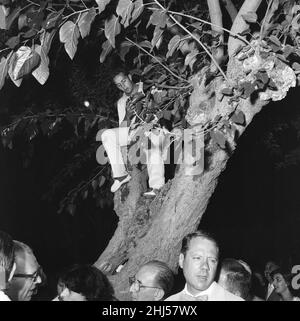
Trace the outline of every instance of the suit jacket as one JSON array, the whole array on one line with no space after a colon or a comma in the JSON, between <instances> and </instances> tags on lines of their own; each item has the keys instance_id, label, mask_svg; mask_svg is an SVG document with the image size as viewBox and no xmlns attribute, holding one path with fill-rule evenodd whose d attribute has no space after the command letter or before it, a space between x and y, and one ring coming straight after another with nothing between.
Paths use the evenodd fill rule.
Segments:
<instances>
[{"instance_id":1,"label":"suit jacket","mask_svg":"<svg viewBox=\"0 0 300 321\"><path fill-rule=\"evenodd\" d=\"M187 291L187 286L180 292L167 298L165 301L198 301L196 296L207 296L207 301L243 301L245 300L229 292L222 287L217 283L213 282L208 289L199 293L200 294L195 296L191 294Z\"/></svg>"},{"instance_id":2,"label":"suit jacket","mask_svg":"<svg viewBox=\"0 0 300 321\"><path fill-rule=\"evenodd\" d=\"M126 112L126 103L129 97L124 93L122 97L118 100L117 105L118 114L119 124L120 125L125 118ZM138 84L138 92L142 92L143 94L143 84L144 83L140 82ZM134 123L136 116L132 119L131 123Z\"/></svg>"}]
</instances>

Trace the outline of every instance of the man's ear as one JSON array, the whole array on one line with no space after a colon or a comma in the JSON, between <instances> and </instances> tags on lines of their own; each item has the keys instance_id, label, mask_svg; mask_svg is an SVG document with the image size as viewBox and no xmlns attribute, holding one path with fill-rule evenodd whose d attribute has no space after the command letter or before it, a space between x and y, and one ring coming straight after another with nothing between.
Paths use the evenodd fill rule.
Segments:
<instances>
[{"instance_id":1,"label":"man's ear","mask_svg":"<svg viewBox=\"0 0 300 321\"><path fill-rule=\"evenodd\" d=\"M16 262L15 264L14 262L13 267L10 273L8 280L8 282L10 282L15 272L16 268Z\"/></svg>"},{"instance_id":2,"label":"man's ear","mask_svg":"<svg viewBox=\"0 0 300 321\"><path fill-rule=\"evenodd\" d=\"M154 301L158 301L162 300L165 294L164 290L162 289L156 289L154 296Z\"/></svg>"},{"instance_id":3,"label":"man's ear","mask_svg":"<svg viewBox=\"0 0 300 321\"><path fill-rule=\"evenodd\" d=\"M180 253L179 258L179 265L182 269L183 268L184 256L182 253Z\"/></svg>"},{"instance_id":4,"label":"man's ear","mask_svg":"<svg viewBox=\"0 0 300 321\"><path fill-rule=\"evenodd\" d=\"M128 78L132 81L132 75L130 74L128 74Z\"/></svg>"}]
</instances>

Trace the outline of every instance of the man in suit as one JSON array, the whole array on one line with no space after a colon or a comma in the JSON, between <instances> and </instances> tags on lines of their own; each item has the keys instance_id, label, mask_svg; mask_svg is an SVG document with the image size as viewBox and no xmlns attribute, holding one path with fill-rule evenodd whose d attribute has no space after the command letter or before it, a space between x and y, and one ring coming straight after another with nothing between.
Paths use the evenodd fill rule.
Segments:
<instances>
[{"instance_id":1,"label":"man in suit","mask_svg":"<svg viewBox=\"0 0 300 321\"><path fill-rule=\"evenodd\" d=\"M197 232L189 234L183 239L181 251L179 258L179 265L183 270L183 272L186 282L184 289L180 292L167 298L166 301L244 301L243 299L229 292L223 288L217 283L215 281L219 257L219 247L215 239L207 233L202 231L197 231Z\"/></svg>"},{"instance_id":2,"label":"man in suit","mask_svg":"<svg viewBox=\"0 0 300 321\"><path fill-rule=\"evenodd\" d=\"M113 81L116 86L123 94L117 103L118 116L119 120L119 127L105 130L100 130L97 135L96 140L101 141L106 152L112 168L112 174L114 179L114 183L111 187L111 192L115 193L122 185L128 182L131 178L125 167L125 163L121 151L121 147L130 145L133 127L137 129L136 123L139 118L139 113L135 108L137 104L135 102L144 96L143 87L143 82L134 83L131 76L124 71L117 71L113 76ZM147 197L155 197L158 191L165 184L164 169L164 163L162 154L160 148L163 138L163 131L159 128L151 131L148 137L151 142L151 149L142 151L146 153L146 161L149 179L149 184L150 190L143 194ZM98 162L101 163L101 149L96 156ZM142 109L142 104L139 104L139 108Z\"/></svg>"}]
</instances>

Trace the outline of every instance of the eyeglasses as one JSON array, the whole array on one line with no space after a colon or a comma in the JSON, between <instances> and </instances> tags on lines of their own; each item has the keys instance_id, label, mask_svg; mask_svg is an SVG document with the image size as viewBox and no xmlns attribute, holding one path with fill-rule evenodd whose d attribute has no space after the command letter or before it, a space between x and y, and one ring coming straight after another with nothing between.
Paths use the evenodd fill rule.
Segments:
<instances>
[{"instance_id":1,"label":"eyeglasses","mask_svg":"<svg viewBox=\"0 0 300 321\"><path fill-rule=\"evenodd\" d=\"M28 278L32 279L33 282L36 282L40 276L40 278L42 282L44 278L44 274L43 271L41 267L38 267L38 268L34 273L30 274L25 274L17 273L13 275L13 278Z\"/></svg>"},{"instance_id":2,"label":"eyeglasses","mask_svg":"<svg viewBox=\"0 0 300 321\"><path fill-rule=\"evenodd\" d=\"M159 287L147 286L143 285L141 281L137 280L133 275L133 277L129 277L129 285L134 287L134 290L137 292L139 292L141 288L151 288L162 289Z\"/></svg>"}]
</instances>

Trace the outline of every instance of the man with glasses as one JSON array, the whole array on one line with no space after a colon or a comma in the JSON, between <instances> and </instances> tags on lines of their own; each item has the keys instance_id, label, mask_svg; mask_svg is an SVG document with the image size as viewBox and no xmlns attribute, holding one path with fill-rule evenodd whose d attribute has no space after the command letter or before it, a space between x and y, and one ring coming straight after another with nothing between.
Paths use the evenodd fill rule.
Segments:
<instances>
[{"instance_id":1,"label":"man with glasses","mask_svg":"<svg viewBox=\"0 0 300 321\"><path fill-rule=\"evenodd\" d=\"M42 284L45 279L45 275L44 275L42 270L38 263L36 258L31 248L25 244L21 242L14 240L15 248L15 254L16 270L11 281L9 288L7 292L10 298L14 301L30 301L33 295L37 293L38 286Z\"/></svg>"},{"instance_id":2,"label":"man with glasses","mask_svg":"<svg viewBox=\"0 0 300 321\"><path fill-rule=\"evenodd\" d=\"M171 270L164 262L153 260L143 265L138 271L134 277L130 277L129 280L131 297L133 301L162 301L165 297L169 296L172 289L173 288L174 278L173 272Z\"/></svg>"}]
</instances>

